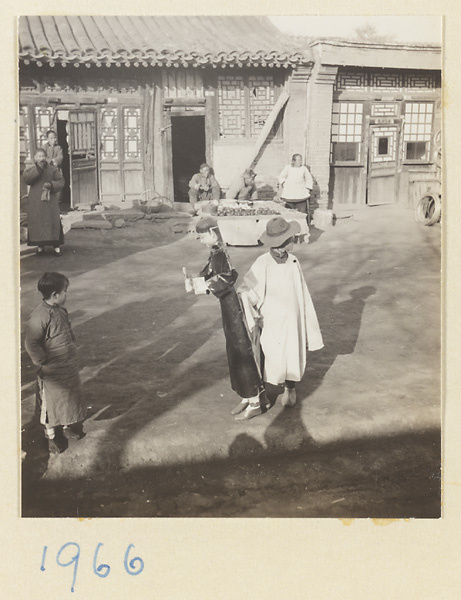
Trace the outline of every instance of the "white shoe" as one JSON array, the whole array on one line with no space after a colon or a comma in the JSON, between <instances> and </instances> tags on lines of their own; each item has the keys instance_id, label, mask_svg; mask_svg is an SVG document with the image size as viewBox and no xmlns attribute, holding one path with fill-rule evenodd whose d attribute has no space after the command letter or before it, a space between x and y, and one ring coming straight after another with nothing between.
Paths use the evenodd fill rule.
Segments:
<instances>
[{"instance_id":1,"label":"white shoe","mask_svg":"<svg viewBox=\"0 0 461 600\"><path fill-rule=\"evenodd\" d=\"M262 409L260 405L253 405L249 404L244 411L234 417L235 420L238 421L247 420L260 415L262 414Z\"/></svg>"},{"instance_id":2,"label":"white shoe","mask_svg":"<svg viewBox=\"0 0 461 600\"><path fill-rule=\"evenodd\" d=\"M249 403L249 400L247 399L242 399L241 401L231 412L232 415L237 415L244 411L247 407Z\"/></svg>"},{"instance_id":3,"label":"white shoe","mask_svg":"<svg viewBox=\"0 0 461 600\"><path fill-rule=\"evenodd\" d=\"M294 388L290 389L285 387L281 400L282 405L287 407L291 407L295 406L297 400L296 395L296 391Z\"/></svg>"}]
</instances>

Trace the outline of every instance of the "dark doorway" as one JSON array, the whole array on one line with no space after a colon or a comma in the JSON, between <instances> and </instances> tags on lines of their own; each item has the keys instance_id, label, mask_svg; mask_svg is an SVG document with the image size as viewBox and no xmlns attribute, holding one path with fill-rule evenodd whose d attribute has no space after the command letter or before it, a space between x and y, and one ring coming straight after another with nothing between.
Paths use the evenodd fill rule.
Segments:
<instances>
[{"instance_id":1,"label":"dark doorway","mask_svg":"<svg viewBox=\"0 0 461 600\"><path fill-rule=\"evenodd\" d=\"M174 201L179 202L188 202L189 181L194 174L199 172L200 164L206 162L205 116L175 116L171 117L172 131L172 161L173 169Z\"/></svg>"},{"instance_id":2,"label":"dark doorway","mask_svg":"<svg viewBox=\"0 0 461 600\"><path fill-rule=\"evenodd\" d=\"M69 157L68 132L68 121L64 119L60 119L59 115L56 124L57 142L61 147L63 151L63 161L61 165L62 174L65 180L65 186L62 192L60 203L61 210L68 211L71 205L70 200L70 162Z\"/></svg>"}]
</instances>

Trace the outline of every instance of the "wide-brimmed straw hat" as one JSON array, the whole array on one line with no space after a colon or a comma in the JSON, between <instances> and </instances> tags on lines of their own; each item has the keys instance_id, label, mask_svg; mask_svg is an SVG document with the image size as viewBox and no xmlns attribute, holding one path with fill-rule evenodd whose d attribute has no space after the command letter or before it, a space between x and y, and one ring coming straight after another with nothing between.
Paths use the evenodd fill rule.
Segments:
<instances>
[{"instance_id":1,"label":"wide-brimmed straw hat","mask_svg":"<svg viewBox=\"0 0 461 600\"><path fill-rule=\"evenodd\" d=\"M260 240L263 244L275 248L280 246L288 239L300 233L300 225L297 221L287 222L283 217L279 216L268 221L265 232L261 235Z\"/></svg>"}]
</instances>

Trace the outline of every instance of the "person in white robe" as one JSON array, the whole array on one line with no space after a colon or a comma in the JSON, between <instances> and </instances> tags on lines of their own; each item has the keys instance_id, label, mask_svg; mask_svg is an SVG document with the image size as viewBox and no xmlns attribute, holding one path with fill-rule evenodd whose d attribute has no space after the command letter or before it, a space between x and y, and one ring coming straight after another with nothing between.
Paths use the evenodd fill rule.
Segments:
<instances>
[{"instance_id":1,"label":"person in white robe","mask_svg":"<svg viewBox=\"0 0 461 600\"><path fill-rule=\"evenodd\" d=\"M302 156L299 154L294 154L292 158L291 164L285 166L279 176L278 181L280 188L280 198L285 202L285 206L303 213L309 215L309 199L313 186L313 179L311 174L307 167L302 164Z\"/></svg>"},{"instance_id":2,"label":"person in white robe","mask_svg":"<svg viewBox=\"0 0 461 600\"><path fill-rule=\"evenodd\" d=\"M301 231L298 222L288 222L282 217L275 217L268 222L260 241L270 247L269 251L258 258L247 273L239 290L248 328L254 341L259 340L263 356L263 381L277 386L283 384L285 388L281 401L284 406L294 406L296 402L295 384L302 379L306 366L307 352L322 349L323 341L315 309L298 260L291 252L295 235Z\"/></svg>"}]
</instances>

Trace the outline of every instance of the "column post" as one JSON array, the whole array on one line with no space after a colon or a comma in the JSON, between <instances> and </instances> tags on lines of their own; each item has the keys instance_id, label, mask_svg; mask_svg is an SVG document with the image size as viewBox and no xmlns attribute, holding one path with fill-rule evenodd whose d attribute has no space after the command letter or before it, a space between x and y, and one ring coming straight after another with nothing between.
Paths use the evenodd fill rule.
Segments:
<instances>
[{"instance_id":1,"label":"column post","mask_svg":"<svg viewBox=\"0 0 461 600\"><path fill-rule=\"evenodd\" d=\"M305 160L307 160L306 153L307 131L309 117L308 112L307 100L308 96L308 84L313 68L313 64L309 64L297 67L292 73L287 88L290 97L285 110L284 126L285 130L285 163L289 162L293 154L298 153L302 155Z\"/></svg>"},{"instance_id":2,"label":"column post","mask_svg":"<svg viewBox=\"0 0 461 600\"><path fill-rule=\"evenodd\" d=\"M338 67L316 63L308 88L308 109L309 113L307 143L307 161L314 179L317 183L314 200L318 206L314 212L314 223L319 229L324 229L332 225L333 219L333 211L328 208L330 173L330 156L331 122L333 95L333 89L336 79Z\"/></svg>"}]
</instances>

